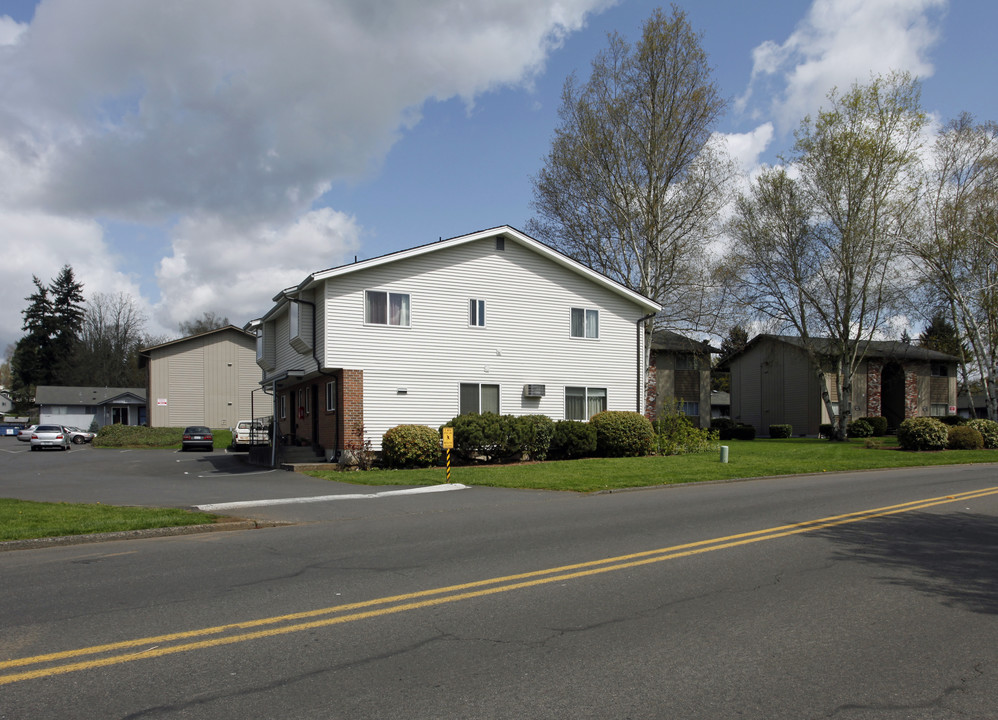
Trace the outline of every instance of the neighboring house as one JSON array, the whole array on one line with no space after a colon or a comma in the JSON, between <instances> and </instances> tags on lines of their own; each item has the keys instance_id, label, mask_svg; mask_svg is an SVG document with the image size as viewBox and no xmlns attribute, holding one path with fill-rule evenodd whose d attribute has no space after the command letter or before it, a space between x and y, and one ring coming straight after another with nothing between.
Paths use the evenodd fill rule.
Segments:
<instances>
[{"instance_id":1,"label":"neighboring house","mask_svg":"<svg viewBox=\"0 0 998 720\"><path fill-rule=\"evenodd\" d=\"M142 425L146 424L146 391L141 388L118 388L37 386L34 400L39 407L39 424L55 424L78 427L86 431L95 420L99 428L109 424Z\"/></svg>"},{"instance_id":2,"label":"neighboring house","mask_svg":"<svg viewBox=\"0 0 998 720\"><path fill-rule=\"evenodd\" d=\"M9 395L5 392L0 392L0 414L7 414L11 413L14 405L12 400Z\"/></svg>"},{"instance_id":3,"label":"neighboring house","mask_svg":"<svg viewBox=\"0 0 998 720\"><path fill-rule=\"evenodd\" d=\"M731 373L731 418L755 426L760 435L767 435L769 426L776 424L791 424L796 435L818 435L820 424L832 422L821 398L821 390L801 338L764 334L754 337L742 350L724 360ZM908 417L956 414L956 358L904 342L888 341L873 341L868 344L864 360L853 377L852 417L884 416L892 430ZM830 362L826 367L826 379L833 406L836 411L839 404ZM818 349L830 347L825 341L817 339Z\"/></svg>"},{"instance_id":4,"label":"neighboring house","mask_svg":"<svg viewBox=\"0 0 998 720\"><path fill-rule=\"evenodd\" d=\"M257 361L264 371L262 386L272 393L280 435L287 441L309 444L329 457L365 442L379 450L383 433L398 424L421 424L436 428L461 413L544 414L554 419L586 419L602 409L643 411L643 325L661 306L510 227L502 226L311 274L298 285L275 296L273 309L246 326L257 333Z\"/></svg>"},{"instance_id":5,"label":"neighboring house","mask_svg":"<svg viewBox=\"0 0 998 720\"><path fill-rule=\"evenodd\" d=\"M711 418L730 418L730 393L722 391L711 391Z\"/></svg>"},{"instance_id":6,"label":"neighboring house","mask_svg":"<svg viewBox=\"0 0 998 720\"><path fill-rule=\"evenodd\" d=\"M700 342L667 330L657 330L652 334L646 401L646 413L649 419L655 420L671 407L686 415L699 427L709 427L712 414L711 408L710 355L721 351L704 342Z\"/></svg>"},{"instance_id":7,"label":"neighboring house","mask_svg":"<svg viewBox=\"0 0 998 720\"><path fill-rule=\"evenodd\" d=\"M971 399L964 393L959 395L957 403L958 411L958 415L965 418L988 418L987 405L987 397L982 393L975 393Z\"/></svg>"},{"instance_id":8,"label":"neighboring house","mask_svg":"<svg viewBox=\"0 0 998 720\"><path fill-rule=\"evenodd\" d=\"M189 425L205 425L215 428L234 427L239 420L251 420L253 415L270 415L272 401L259 392L254 399L251 392L258 390L262 373L256 362L256 335L231 325L222 328L142 349L139 356L139 368L147 368L147 399L149 424L153 427L181 427ZM260 404L260 408L252 407L254 400Z\"/></svg>"}]
</instances>

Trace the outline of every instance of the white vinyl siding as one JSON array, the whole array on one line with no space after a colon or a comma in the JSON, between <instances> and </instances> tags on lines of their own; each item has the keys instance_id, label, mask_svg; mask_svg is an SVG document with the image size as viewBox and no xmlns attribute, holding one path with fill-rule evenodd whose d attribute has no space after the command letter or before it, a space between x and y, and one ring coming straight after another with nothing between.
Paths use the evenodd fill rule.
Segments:
<instances>
[{"instance_id":1,"label":"white vinyl siding","mask_svg":"<svg viewBox=\"0 0 998 720\"><path fill-rule=\"evenodd\" d=\"M507 237L504 251L496 251L494 236L488 238L346 273L321 281L314 294L320 320L316 349L325 369L363 370L364 422L366 437L377 450L385 430L400 424L423 424L436 428L460 413L462 384L499 387L499 407L504 415L544 414L556 420L565 418L564 394L550 389L572 387L606 388L606 409L635 411L639 404L637 369L640 338L635 322L649 311L629 299ZM369 290L409 297L411 314L406 332L385 332L385 325L365 323L366 296ZM598 342L580 342L564 330L571 308L593 309ZM312 373L311 357L289 351L287 329L278 328L278 363L270 376L298 368ZM487 299L487 324L469 333L470 299ZM524 385L545 385L550 391L543 397L523 396Z\"/></svg>"}]
</instances>

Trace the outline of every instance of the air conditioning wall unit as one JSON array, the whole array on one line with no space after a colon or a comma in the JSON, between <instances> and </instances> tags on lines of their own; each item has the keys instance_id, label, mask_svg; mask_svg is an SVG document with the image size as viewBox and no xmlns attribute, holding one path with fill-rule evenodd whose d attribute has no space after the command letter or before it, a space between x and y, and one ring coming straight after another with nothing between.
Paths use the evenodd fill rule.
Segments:
<instances>
[{"instance_id":1,"label":"air conditioning wall unit","mask_svg":"<svg viewBox=\"0 0 998 720\"><path fill-rule=\"evenodd\" d=\"M545 385L539 384L527 384L523 386L523 397L545 397Z\"/></svg>"}]
</instances>

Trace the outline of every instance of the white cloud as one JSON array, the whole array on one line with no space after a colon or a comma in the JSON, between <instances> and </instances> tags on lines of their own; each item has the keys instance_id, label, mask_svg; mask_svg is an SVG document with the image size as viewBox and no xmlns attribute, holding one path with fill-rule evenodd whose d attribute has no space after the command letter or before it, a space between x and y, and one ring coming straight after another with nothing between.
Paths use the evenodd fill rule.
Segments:
<instances>
[{"instance_id":1,"label":"white cloud","mask_svg":"<svg viewBox=\"0 0 998 720\"><path fill-rule=\"evenodd\" d=\"M835 87L845 90L855 82L869 82L871 75L884 74L894 70L906 70L919 77L930 77L934 70L926 55L938 38L937 21L949 0L815 0L807 16L783 43L768 41L757 46L753 53L753 73L748 89L736 102L736 111L751 111L753 95L773 96L772 107L757 110L774 117L779 131L784 133L796 126L804 115L815 112L823 103L828 92ZM760 84L766 92L758 92Z\"/></svg>"},{"instance_id":2,"label":"white cloud","mask_svg":"<svg viewBox=\"0 0 998 720\"><path fill-rule=\"evenodd\" d=\"M612 4L612 0L512 0L471 3L460 0L282 0L174 0L154 3L129 0L42 0L27 27L0 16L0 226L29 223L21 237L32 246L19 267L0 267L0 300L19 308L32 274L47 275L69 260L78 271L83 260L62 253L82 233L111 278L116 272L96 218L170 228L174 253L161 260L157 273L161 294L154 322L167 329L210 308L241 321L243 308L257 313L276 291L324 264L336 264L362 235L352 218L311 206L335 182L355 182L374 172L400 134L417 122L426 100L459 97L470 105L479 94L504 86L529 85L551 52L593 12ZM0 341L19 335L19 321L8 313L0 327ZM118 272L118 288L135 287Z\"/></svg>"}]
</instances>

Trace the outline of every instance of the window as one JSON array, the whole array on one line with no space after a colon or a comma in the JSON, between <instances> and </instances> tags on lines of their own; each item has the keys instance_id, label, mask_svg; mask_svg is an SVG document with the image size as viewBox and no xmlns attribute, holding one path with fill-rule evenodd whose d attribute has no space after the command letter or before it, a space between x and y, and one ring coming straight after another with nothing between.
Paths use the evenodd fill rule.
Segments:
<instances>
[{"instance_id":1,"label":"window","mask_svg":"<svg viewBox=\"0 0 998 720\"><path fill-rule=\"evenodd\" d=\"M565 419L586 421L594 415L607 409L607 393L606 388L565 387Z\"/></svg>"},{"instance_id":2,"label":"window","mask_svg":"<svg viewBox=\"0 0 998 720\"><path fill-rule=\"evenodd\" d=\"M677 371L682 370L697 370L697 358L695 355L687 354L681 354L676 356L676 360L675 367Z\"/></svg>"},{"instance_id":3,"label":"window","mask_svg":"<svg viewBox=\"0 0 998 720\"><path fill-rule=\"evenodd\" d=\"M495 238L495 246L496 250L502 252L505 248L505 236L500 235Z\"/></svg>"},{"instance_id":4,"label":"window","mask_svg":"<svg viewBox=\"0 0 998 720\"><path fill-rule=\"evenodd\" d=\"M264 337L262 329L257 330L256 339L256 358L258 362L264 360L265 354Z\"/></svg>"},{"instance_id":5,"label":"window","mask_svg":"<svg viewBox=\"0 0 998 720\"><path fill-rule=\"evenodd\" d=\"M281 394L279 403L280 407L279 411L281 419L287 419L287 395Z\"/></svg>"},{"instance_id":6,"label":"window","mask_svg":"<svg viewBox=\"0 0 998 720\"><path fill-rule=\"evenodd\" d=\"M460 405L459 414L476 413L484 413L488 412L499 413L499 385L492 385L472 383L461 383L460 388Z\"/></svg>"},{"instance_id":7,"label":"window","mask_svg":"<svg viewBox=\"0 0 998 720\"><path fill-rule=\"evenodd\" d=\"M948 415L948 405L945 403L930 403L930 415L934 417L940 417Z\"/></svg>"},{"instance_id":8,"label":"window","mask_svg":"<svg viewBox=\"0 0 998 720\"><path fill-rule=\"evenodd\" d=\"M300 319L299 304L295 301L290 301L288 313L289 321L289 329L290 337L293 338L300 336Z\"/></svg>"},{"instance_id":9,"label":"window","mask_svg":"<svg viewBox=\"0 0 998 720\"><path fill-rule=\"evenodd\" d=\"M586 338L595 339L599 337L599 315L598 310L579 308L571 308L571 337Z\"/></svg>"},{"instance_id":10,"label":"window","mask_svg":"<svg viewBox=\"0 0 998 720\"><path fill-rule=\"evenodd\" d=\"M306 415L310 414L310 399L312 394L311 387L305 389L304 394L304 410Z\"/></svg>"},{"instance_id":11,"label":"window","mask_svg":"<svg viewBox=\"0 0 998 720\"><path fill-rule=\"evenodd\" d=\"M949 377L948 368L945 364L937 364L935 363L931 365L931 376L936 377Z\"/></svg>"},{"instance_id":12,"label":"window","mask_svg":"<svg viewBox=\"0 0 998 720\"><path fill-rule=\"evenodd\" d=\"M473 326L484 327L485 325L485 300L481 300L471 299L469 302L469 325Z\"/></svg>"},{"instance_id":13,"label":"window","mask_svg":"<svg viewBox=\"0 0 998 720\"><path fill-rule=\"evenodd\" d=\"M377 324L409 327L410 323L410 296L406 294L381 291L370 291L365 292L365 322L369 324Z\"/></svg>"},{"instance_id":14,"label":"window","mask_svg":"<svg viewBox=\"0 0 998 720\"><path fill-rule=\"evenodd\" d=\"M334 412L336 409L336 380L332 380L326 383L326 412Z\"/></svg>"},{"instance_id":15,"label":"window","mask_svg":"<svg viewBox=\"0 0 998 720\"><path fill-rule=\"evenodd\" d=\"M678 403L678 408L681 413L687 416L694 417L699 417L699 402L694 402L682 401Z\"/></svg>"}]
</instances>

